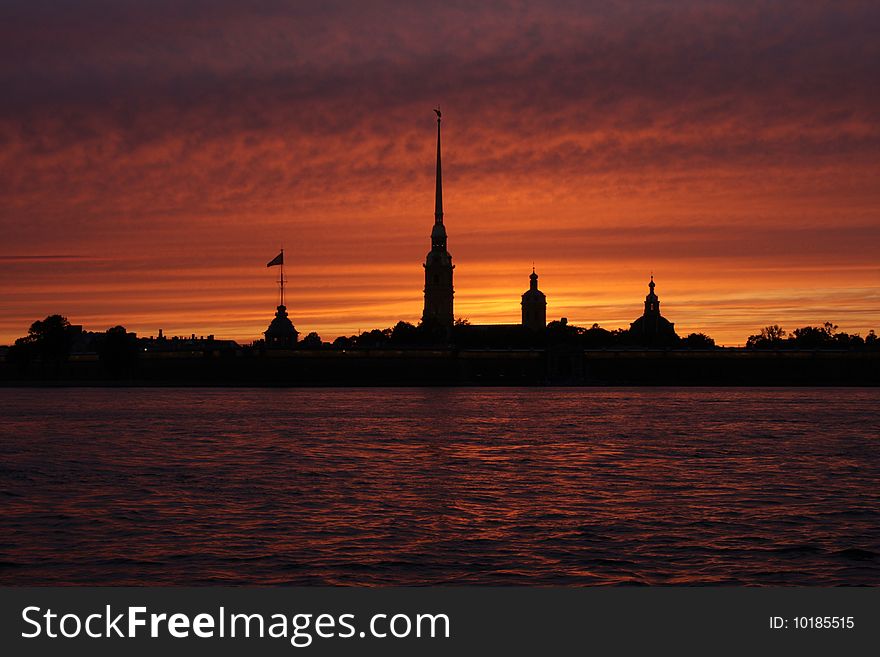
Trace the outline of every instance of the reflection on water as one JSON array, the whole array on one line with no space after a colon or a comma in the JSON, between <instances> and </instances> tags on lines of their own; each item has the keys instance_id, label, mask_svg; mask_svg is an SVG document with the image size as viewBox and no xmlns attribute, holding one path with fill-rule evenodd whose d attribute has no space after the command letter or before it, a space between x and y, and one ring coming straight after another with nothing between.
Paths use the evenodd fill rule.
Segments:
<instances>
[{"instance_id":1,"label":"reflection on water","mask_svg":"<svg viewBox=\"0 0 880 657\"><path fill-rule=\"evenodd\" d=\"M11 584L454 584L880 584L880 389L510 389L6 389L0 391L0 583Z\"/></svg>"}]
</instances>

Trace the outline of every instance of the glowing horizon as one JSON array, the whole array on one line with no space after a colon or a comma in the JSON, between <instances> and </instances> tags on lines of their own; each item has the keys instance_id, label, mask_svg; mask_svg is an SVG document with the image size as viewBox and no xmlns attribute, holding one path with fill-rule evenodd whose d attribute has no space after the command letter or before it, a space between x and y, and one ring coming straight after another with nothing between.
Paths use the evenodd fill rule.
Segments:
<instances>
[{"instance_id":1,"label":"glowing horizon","mask_svg":"<svg viewBox=\"0 0 880 657\"><path fill-rule=\"evenodd\" d=\"M441 101L444 120L444 212L455 269L455 314L476 323L516 323L533 261L548 299L548 318L621 329L640 316L650 271L655 274L662 311L681 335L704 331L721 344L739 344L768 323L792 328L832 321L851 334L877 329L880 304L880 100L873 90L880 9L869 3L676 3L597 4L587 9L561 1L531 8L514 2L438 7L429 12L390 1L384 11L344 2L330 10L315 2L290 7L267 0L247 10L233 2L107 6L90 0L46 13L35 3L14 2L2 32L0 78L8 92L0 105L0 223L4 237L0 251L0 344L11 344L35 320L57 312L93 331L120 324L141 335L213 335L248 342L261 337L277 305L277 270L264 267L284 244L290 315L302 336L316 330L325 340L420 318L423 269L433 217L434 120L431 108Z\"/></svg>"}]
</instances>

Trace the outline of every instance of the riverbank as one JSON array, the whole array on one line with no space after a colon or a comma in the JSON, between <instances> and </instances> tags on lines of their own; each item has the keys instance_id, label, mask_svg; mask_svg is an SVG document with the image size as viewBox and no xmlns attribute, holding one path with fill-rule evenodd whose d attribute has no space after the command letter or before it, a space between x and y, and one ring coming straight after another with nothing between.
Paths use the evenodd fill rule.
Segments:
<instances>
[{"instance_id":1,"label":"riverbank","mask_svg":"<svg viewBox=\"0 0 880 657\"><path fill-rule=\"evenodd\" d=\"M880 386L880 351L712 349L708 350L588 350L558 348L554 349L508 350L411 349L295 350L178 352L166 354L144 354L122 367L112 366L92 354L75 355L63 363L0 363L0 385L76 385L323 386L499 385L606 385L857 386Z\"/></svg>"}]
</instances>

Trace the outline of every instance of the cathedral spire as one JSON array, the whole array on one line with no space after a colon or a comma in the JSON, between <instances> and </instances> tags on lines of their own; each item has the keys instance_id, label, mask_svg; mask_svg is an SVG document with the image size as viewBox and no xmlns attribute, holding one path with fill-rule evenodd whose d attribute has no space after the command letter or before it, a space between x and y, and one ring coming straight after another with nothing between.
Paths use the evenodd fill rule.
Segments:
<instances>
[{"instance_id":1,"label":"cathedral spire","mask_svg":"<svg viewBox=\"0 0 880 657\"><path fill-rule=\"evenodd\" d=\"M441 157L441 137L440 133L441 113L439 107L434 110L437 116L437 148L436 171L436 184L435 207L435 223L443 223L442 188Z\"/></svg>"},{"instance_id":2,"label":"cathedral spire","mask_svg":"<svg viewBox=\"0 0 880 657\"><path fill-rule=\"evenodd\" d=\"M440 125L441 117L440 108L434 110L437 116L437 147L435 209L435 220L431 233L431 250L427 255L424 267L425 271L424 308L422 322L440 331L439 335L448 335L453 325L453 269L452 258L447 249L447 235L443 220Z\"/></svg>"}]
</instances>

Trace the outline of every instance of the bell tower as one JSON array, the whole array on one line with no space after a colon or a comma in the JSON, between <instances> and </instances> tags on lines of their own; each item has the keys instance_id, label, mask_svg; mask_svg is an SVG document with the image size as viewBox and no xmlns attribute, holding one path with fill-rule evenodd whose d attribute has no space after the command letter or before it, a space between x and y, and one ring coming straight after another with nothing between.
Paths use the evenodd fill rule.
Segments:
<instances>
[{"instance_id":1,"label":"bell tower","mask_svg":"<svg viewBox=\"0 0 880 657\"><path fill-rule=\"evenodd\" d=\"M533 271L529 277L530 281L530 289L523 294L521 303L522 309L522 326L533 331L543 331L546 327L546 308L547 304L546 297L538 288L538 276L533 266Z\"/></svg>"},{"instance_id":2,"label":"bell tower","mask_svg":"<svg viewBox=\"0 0 880 657\"><path fill-rule=\"evenodd\" d=\"M434 110L437 116L437 149L434 223L431 234L431 249L424 264L425 274L424 303L422 323L437 329L451 330L454 321L453 308L453 269L452 258L447 249L447 235L443 220L441 156L441 135L440 131L441 113L439 108Z\"/></svg>"},{"instance_id":3,"label":"bell tower","mask_svg":"<svg viewBox=\"0 0 880 657\"><path fill-rule=\"evenodd\" d=\"M649 285L649 293L646 297L645 304L645 310L644 315L647 317L655 317L660 316L660 306L659 299L655 292L655 283L653 279L653 274L651 274Z\"/></svg>"}]
</instances>

